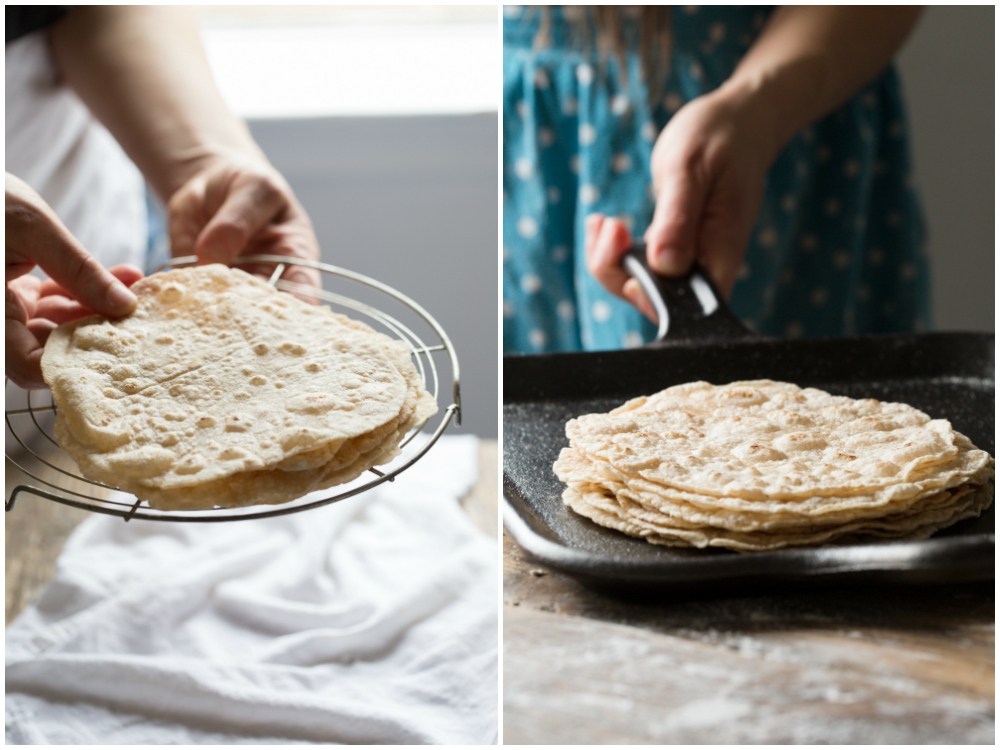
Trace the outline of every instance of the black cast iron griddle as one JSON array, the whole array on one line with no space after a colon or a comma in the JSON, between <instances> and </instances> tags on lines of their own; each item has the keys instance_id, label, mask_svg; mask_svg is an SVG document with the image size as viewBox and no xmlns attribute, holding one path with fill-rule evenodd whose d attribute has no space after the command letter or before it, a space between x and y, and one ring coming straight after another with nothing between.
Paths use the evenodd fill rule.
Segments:
<instances>
[{"instance_id":1,"label":"black cast iron griddle","mask_svg":"<svg viewBox=\"0 0 1000 750\"><path fill-rule=\"evenodd\" d=\"M979 518L962 522L925 541L838 545L751 553L662 547L599 526L567 509L561 502L563 486L551 469L561 449L567 445L565 422L584 413L608 410L637 395L650 394L671 385L700 380L716 383L765 378L821 388L835 394L908 403L935 418L946 418L979 448L994 454L995 359L993 334L938 333L807 340L771 340L751 336L731 315L701 272L679 283L653 278L641 266L642 248L627 260L628 271L639 278L660 316L662 342L641 349L609 352L512 356L504 357L503 434L504 524L514 539L533 559L577 578L588 585L612 591L697 589L703 591L734 586L877 582L930 583L988 580L994 576L994 510L992 506Z\"/></svg>"}]
</instances>

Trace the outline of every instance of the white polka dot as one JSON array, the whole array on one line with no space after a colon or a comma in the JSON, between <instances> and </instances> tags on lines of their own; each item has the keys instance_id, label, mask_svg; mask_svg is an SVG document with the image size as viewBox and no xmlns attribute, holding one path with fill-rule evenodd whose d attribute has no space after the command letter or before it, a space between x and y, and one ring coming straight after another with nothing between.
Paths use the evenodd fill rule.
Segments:
<instances>
[{"instance_id":1,"label":"white polka dot","mask_svg":"<svg viewBox=\"0 0 1000 750\"><path fill-rule=\"evenodd\" d=\"M750 268L745 261L740 266L737 272L736 279L739 280L744 280L750 276Z\"/></svg>"},{"instance_id":2,"label":"white polka dot","mask_svg":"<svg viewBox=\"0 0 1000 750\"><path fill-rule=\"evenodd\" d=\"M868 258L870 265L878 267L884 264L886 258L885 253L881 248L873 248L869 253L869 258Z\"/></svg>"},{"instance_id":3,"label":"white polka dot","mask_svg":"<svg viewBox=\"0 0 1000 750\"><path fill-rule=\"evenodd\" d=\"M578 110L578 100L574 97L567 97L563 102L562 110L564 114L571 116L575 115Z\"/></svg>"},{"instance_id":4,"label":"white polka dot","mask_svg":"<svg viewBox=\"0 0 1000 750\"><path fill-rule=\"evenodd\" d=\"M800 247L804 252L811 253L815 252L818 248L819 244L816 235L809 234L801 236Z\"/></svg>"},{"instance_id":5,"label":"white polka dot","mask_svg":"<svg viewBox=\"0 0 1000 750\"><path fill-rule=\"evenodd\" d=\"M644 342L641 333L637 331L626 331L622 337L622 346L626 349L634 349L642 346Z\"/></svg>"},{"instance_id":6,"label":"white polka dot","mask_svg":"<svg viewBox=\"0 0 1000 750\"><path fill-rule=\"evenodd\" d=\"M835 198L829 198L824 205L824 211L827 216L833 217L840 213L841 207L840 201Z\"/></svg>"},{"instance_id":7,"label":"white polka dot","mask_svg":"<svg viewBox=\"0 0 1000 750\"><path fill-rule=\"evenodd\" d=\"M813 305L818 306L823 306L827 301L829 297L829 294L827 289L820 287L813 290L810 295L810 300Z\"/></svg>"},{"instance_id":8,"label":"white polka dot","mask_svg":"<svg viewBox=\"0 0 1000 750\"><path fill-rule=\"evenodd\" d=\"M758 233L757 240L759 245L765 249L769 249L775 247L778 240L778 236L776 231L773 227L769 226L764 228Z\"/></svg>"},{"instance_id":9,"label":"white polka dot","mask_svg":"<svg viewBox=\"0 0 1000 750\"><path fill-rule=\"evenodd\" d=\"M796 166L796 170L798 177L803 177L807 176L809 172L809 165L805 162L797 162Z\"/></svg>"},{"instance_id":10,"label":"white polka dot","mask_svg":"<svg viewBox=\"0 0 1000 750\"><path fill-rule=\"evenodd\" d=\"M596 202L600 196L599 188L591 184L585 184L580 187L579 195L581 202L587 206Z\"/></svg>"},{"instance_id":11,"label":"white polka dot","mask_svg":"<svg viewBox=\"0 0 1000 750\"><path fill-rule=\"evenodd\" d=\"M683 100L677 93L671 93L665 97L663 102L666 109L672 113L677 111L683 104Z\"/></svg>"},{"instance_id":12,"label":"white polka dot","mask_svg":"<svg viewBox=\"0 0 1000 750\"><path fill-rule=\"evenodd\" d=\"M572 5L562 6L562 12L565 19L574 22L581 21L585 19L587 11L584 6Z\"/></svg>"},{"instance_id":13,"label":"white polka dot","mask_svg":"<svg viewBox=\"0 0 1000 750\"><path fill-rule=\"evenodd\" d=\"M503 8L503 12L505 17L511 19L515 19L519 17L521 13L522 7L515 5L505 5Z\"/></svg>"},{"instance_id":14,"label":"white polka dot","mask_svg":"<svg viewBox=\"0 0 1000 750\"><path fill-rule=\"evenodd\" d=\"M574 155L570 158L569 165L570 170L575 174L578 174L580 170L580 155Z\"/></svg>"},{"instance_id":15,"label":"white polka dot","mask_svg":"<svg viewBox=\"0 0 1000 750\"><path fill-rule=\"evenodd\" d=\"M572 321L575 317L575 306L571 300L561 300L557 306L557 314L563 321Z\"/></svg>"},{"instance_id":16,"label":"white polka dot","mask_svg":"<svg viewBox=\"0 0 1000 750\"><path fill-rule=\"evenodd\" d=\"M631 232L634 227L634 220L632 216L626 215L618 215L616 218Z\"/></svg>"},{"instance_id":17,"label":"white polka dot","mask_svg":"<svg viewBox=\"0 0 1000 750\"><path fill-rule=\"evenodd\" d=\"M520 235L525 238L532 238L536 236L538 231L538 226L536 221L530 217L523 217L518 221L517 230Z\"/></svg>"},{"instance_id":18,"label":"white polka dot","mask_svg":"<svg viewBox=\"0 0 1000 750\"><path fill-rule=\"evenodd\" d=\"M862 95L861 102L867 107L875 107L877 103L877 98L874 93L869 91Z\"/></svg>"},{"instance_id":19,"label":"white polka dot","mask_svg":"<svg viewBox=\"0 0 1000 750\"><path fill-rule=\"evenodd\" d=\"M724 40L726 33L726 29L723 23L718 22L713 24L709 28L709 38L713 43L717 44Z\"/></svg>"},{"instance_id":20,"label":"white polka dot","mask_svg":"<svg viewBox=\"0 0 1000 750\"><path fill-rule=\"evenodd\" d=\"M791 321L785 327L785 335L790 338L801 338L804 333L804 329L802 323L795 321Z\"/></svg>"},{"instance_id":21,"label":"white polka dot","mask_svg":"<svg viewBox=\"0 0 1000 750\"><path fill-rule=\"evenodd\" d=\"M579 125L578 137L580 145L585 146L591 145L595 142L597 133L593 125L586 123Z\"/></svg>"},{"instance_id":22,"label":"white polka dot","mask_svg":"<svg viewBox=\"0 0 1000 750\"><path fill-rule=\"evenodd\" d=\"M625 114L630 109L630 102L628 96L624 94L618 94L611 100L611 110L613 114L620 116Z\"/></svg>"},{"instance_id":23,"label":"white polka dot","mask_svg":"<svg viewBox=\"0 0 1000 750\"><path fill-rule=\"evenodd\" d=\"M859 175L861 170L861 167L859 162L855 160L850 160L844 164L844 174L848 177L855 177Z\"/></svg>"},{"instance_id":24,"label":"white polka dot","mask_svg":"<svg viewBox=\"0 0 1000 750\"><path fill-rule=\"evenodd\" d=\"M515 164L515 172L518 177L523 180L526 180L530 178L533 172L533 165L530 159L524 158L516 160Z\"/></svg>"},{"instance_id":25,"label":"white polka dot","mask_svg":"<svg viewBox=\"0 0 1000 750\"><path fill-rule=\"evenodd\" d=\"M645 140L650 141L654 141L657 135L657 131L655 126L652 122L648 122L643 125L642 130L642 136Z\"/></svg>"},{"instance_id":26,"label":"white polka dot","mask_svg":"<svg viewBox=\"0 0 1000 750\"><path fill-rule=\"evenodd\" d=\"M784 211L788 213L794 213L796 206L796 197L792 194L787 194L781 198L781 206Z\"/></svg>"},{"instance_id":27,"label":"white polka dot","mask_svg":"<svg viewBox=\"0 0 1000 750\"><path fill-rule=\"evenodd\" d=\"M696 61L691 63L689 69L689 73L694 80L698 81L702 80L704 74L703 69L700 63Z\"/></svg>"},{"instance_id":28,"label":"white polka dot","mask_svg":"<svg viewBox=\"0 0 1000 750\"><path fill-rule=\"evenodd\" d=\"M539 329L535 329L529 332L529 341L532 347L536 349L540 349L544 348L547 342L548 338L545 332Z\"/></svg>"},{"instance_id":29,"label":"white polka dot","mask_svg":"<svg viewBox=\"0 0 1000 750\"><path fill-rule=\"evenodd\" d=\"M576 78L581 86L587 86L592 83L594 75L593 68L588 64L579 64L576 69Z\"/></svg>"},{"instance_id":30,"label":"white polka dot","mask_svg":"<svg viewBox=\"0 0 1000 750\"><path fill-rule=\"evenodd\" d=\"M542 281L536 274L525 274L520 281L520 285L523 292L527 294L536 294L542 287Z\"/></svg>"},{"instance_id":31,"label":"white polka dot","mask_svg":"<svg viewBox=\"0 0 1000 750\"><path fill-rule=\"evenodd\" d=\"M860 135L863 141L868 142L873 141L874 135L872 129L866 126L860 127Z\"/></svg>"},{"instance_id":32,"label":"white polka dot","mask_svg":"<svg viewBox=\"0 0 1000 750\"><path fill-rule=\"evenodd\" d=\"M847 269L851 264L851 256L848 252L841 250L834 253L833 258L834 266L840 270Z\"/></svg>"},{"instance_id":33,"label":"white polka dot","mask_svg":"<svg viewBox=\"0 0 1000 750\"><path fill-rule=\"evenodd\" d=\"M607 322L610 318L612 313L610 305L602 300L598 300L591 306L591 314L594 320L599 323Z\"/></svg>"},{"instance_id":34,"label":"white polka dot","mask_svg":"<svg viewBox=\"0 0 1000 750\"><path fill-rule=\"evenodd\" d=\"M517 114L519 118L525 118L527 111L527 107L526 102L522 101L518 101L515 108Z\"/></svg>"},{"instance_id":35,"label":"white polka dot","mask_svg":"<svg viewBox=\"0 0 1000 750\"><path fill-rule=\"evenodd\" d=\"M628 171L631 166L631 157L626 153L618 153L614 155L612 162L612 167L615 172L620 174Z\"/></svg>"},{"instance_id":36,"label":"white polka dot","mask_svg":"<svg viewBox=\"0 0 1000 750\"><path fill-rule=\"evenodd\" d=\"M554 246L551 252L551 257L554 262L559 263L565 261L568 257L568 248L564 245Z\"/></svg>"},{"instance_id":37,"label":"white polka dot","mask_svg":"<svg viewBox=\"0 0 1000 750\"><path fill-rule=\"evenodd\" d=\"M508 300L504 300L503 305L503 314L504 318L513 318L516 313L516 308L514 304Z\"/></svg>"},{"instance_id":38,"label":"white polka dot","mask_svg":"<svg viewBox=\"0 0 1000 750\"><path fill-rule=\"evenodd\" d=\"M905 281L912 281L918 276L918 268L912 263L904 263L900 268L900 277Z\"/></svg>"},{"instance_id":39,"label":"white polka dot","mask_svg":"<svg viewBox=\"0 0 1000 750\"><path fill-rule=\"evenodd\" d=\"M534 78L534 84L537 89L544 89L548 88L550 82L549 77L546 71L540 69L535 71Z\"/></svg>"},{"instance_id":40,"label":"white polka dot","mask_svg":"<svg viewBox=\"0 0 1000 750\"><path fill-rule=\"evenodd\" d=\"M699 6L693 5L688 6L684 6L684 12L688 15L694 15L698 13L700 9Z\"/></svg>"},{"instance_id":41,"label":"white polka dot","mask_svg":"<svg viewBox=\"0 0 1000 750\"><path fill-rule=\"evenodd\" d=\"M555 141L555 135L552 129L543 127L538 129L538 138L539 144L543 147L550 147Z\"/></svg>"},{"instance_id":42,"label":"white polka dot","mask_svg":"<svg viewBox=\"0 0 1000 750\"><path fill-rule=\"evenodd\" d=\"M555 187L550 187L547 191L547 198L549 203L552 204L558 203L560 201L561 195L559 188Z\"/></svg>"}]
</instances>

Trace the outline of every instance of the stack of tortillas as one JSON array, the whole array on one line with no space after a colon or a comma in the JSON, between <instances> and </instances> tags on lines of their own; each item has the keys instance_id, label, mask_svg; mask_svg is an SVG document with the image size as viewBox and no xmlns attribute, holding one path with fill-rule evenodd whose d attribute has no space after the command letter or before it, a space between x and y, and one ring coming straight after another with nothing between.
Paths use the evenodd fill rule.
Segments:
<instances>
[{"instance_id":1,"label":"stack of tortillas","mask_svg":"<svg viewBox=\"0 0 1000 750\"><path fill-rule=\"evenodd\" d=\"M761 379L718 386L701 381L672 387L649 397L638 397L607 413L584 415L567 423L569 443L555 464L555 472L567 486L562 498L568 507L600 524L657 544L752 551L880 539L922 539L962 519L979 515L993 500L994 460L941 419L934 419L909 405L835 396L820 390Z\"/></svg>"},{"instance_id":2,"label":"stack of tortillas","mask_svg":"<svg viewBox=\"0 0 1000 750\"><path fill-rule=\"evenodd\" d=\"M158 508L209 508L285 502L322 488L350 481L371 467L388 462L397 455L402 437L437 411L436 401L425 391L407 345L320 305L308 304L244 272L217 264L171 271L147 277L131 287L139 299L135 314L114 322L93 316L62 325L49 336L42 359L43 373L57 406L56 437L87 478L131 492Z\"/></svg>"}]
</instances>

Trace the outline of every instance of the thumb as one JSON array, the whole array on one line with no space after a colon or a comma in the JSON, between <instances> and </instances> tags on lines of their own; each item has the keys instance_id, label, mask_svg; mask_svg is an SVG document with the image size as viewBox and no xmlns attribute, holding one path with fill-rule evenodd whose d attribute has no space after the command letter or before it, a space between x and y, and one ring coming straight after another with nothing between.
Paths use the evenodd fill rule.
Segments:
<instances>
[{"instance_id":1,"label":"thumb","mask_svg":"<svg viewBox=\"0 0 1000 750\"><path fill-rule=\"evenodd\" d=\"M136 297L124 284L101 265L60 222L56 219L33 237L31 255L39 267L75 299L92 312L109 317L121 317L133 312L137 303Z\"/></svg>"},{"instance_id":2,"label":"thumb","mask_svg":"<svg viewBox=\"0 0 1000 750\"><path fill-rule=\"evenodd\" d=\"M654 271L667 276L681 276L689 271L697 256L698 234L704 200L704 190L690 174L682 172L663 181L657 197L653 218L645 234L648 263Z\"/></svg>"},{"instance_id":3,"label":"thumb","mask_svg":"<svg viewBox=\"0 0 1000 750\"><path fill-rule=\"evenodd\" d=\"M25 274L37 265L79 302L94 312L111 317L118 317L128 314L135 308L136 298L121 281L106 270L78 241L41 197L25 183L8 174L5 179L6 282Z\"/></svg>"}]
</instances>

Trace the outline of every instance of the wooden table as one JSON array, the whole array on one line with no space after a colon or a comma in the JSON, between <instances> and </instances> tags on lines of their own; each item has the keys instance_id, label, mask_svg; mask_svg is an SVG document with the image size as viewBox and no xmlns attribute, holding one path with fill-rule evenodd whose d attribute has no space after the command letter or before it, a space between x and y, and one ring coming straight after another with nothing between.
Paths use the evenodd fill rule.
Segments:
<instances>
[{"instance_id":1,"label":"wooden table","mask_svg":"<svg viewBox=\"0 0 1000 750\"><path fill-rule=\"evenodd\" d=\"M13 510L5 515L6 607L6 620L8 624L38 595L54 574L56 558L70 533L81 521L89 516L88 512L36 497L21 495L18 499ZM495 538L498 528L497 499L497 441L481 439L478 452L479 462L479 475L476 486L463 500L463 505L478 528ZM6 461L5 474L6 498L10 497L11 490L18 484L31 483L10 461Z\"/></svg>"},{"instance_id":2,"label":"wooden table","mask_svg":"<svg viewBox=\"0 0 1000 750\"><path fill-rule=\"evenodd\" d=\"M665 597L646 603L621 601L587 590L570 578L534 563L504 534L503 676L503 739L505 744L621 743L626 744L783 744L994 743L994 584L924 588L871 588L694 600Z\"/></svg>"}]
</instances>

